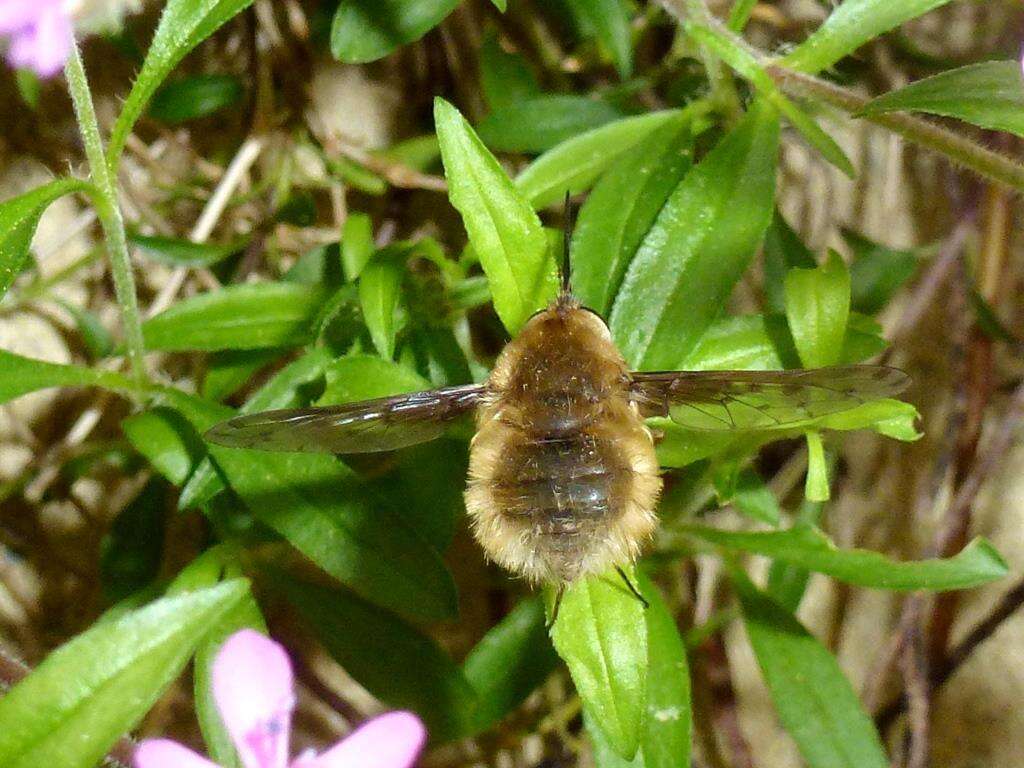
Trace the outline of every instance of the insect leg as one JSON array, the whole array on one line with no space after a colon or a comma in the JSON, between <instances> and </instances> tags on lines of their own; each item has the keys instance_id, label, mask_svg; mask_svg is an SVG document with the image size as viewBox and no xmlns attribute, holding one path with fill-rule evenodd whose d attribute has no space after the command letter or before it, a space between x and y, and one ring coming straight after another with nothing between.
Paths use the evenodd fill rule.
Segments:
<instances>
[{"instance_id":1,"label":"insect leg","mask_svg":"<svg viewBox=\"0 0 1024 768\"><path fill-rule=\"evenodd\" d=\"M565 589L565 584L560 584L557 589L555 596L550 619L546 624L546 630L550 631L557 620Z\"/></svg>"},{"instance_id":2,"label":"insect leg","mask_svg":"<svg viewBox=\"0 0 1024 768\"><path fill-rule=\"evenodd\" d=\"M636 586L631 581L628 576L622 568L617 566L616 571L622 579L633 596L637 598L646 610L650 605L646 598L642 595Z\"/></svg>"}]
</instances>

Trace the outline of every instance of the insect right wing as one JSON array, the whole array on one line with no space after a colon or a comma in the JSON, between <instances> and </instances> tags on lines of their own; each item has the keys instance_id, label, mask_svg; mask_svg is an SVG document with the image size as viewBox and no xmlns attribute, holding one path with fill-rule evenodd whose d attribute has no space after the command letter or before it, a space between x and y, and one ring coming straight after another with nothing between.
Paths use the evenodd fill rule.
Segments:
<instances>
[{"instance_id":1,"label":"insect right wing","mask_svg":"<svg viewBox=\"0 0 1024 768\"><path fill-rule=\"evenodd\" d=\"M278 410L239 416L217 425L205 433L204 437L214 443L230 447L294 452L363 453L395 450L440 437L449 423L475 409L486 392L485 385L463 385L333 406Z\"/></svg>"},{"instance_id":2,"label":"insect right wing","mask_svg":"<svg viewBox=\"0 0 1024 768\"><path fill-rule=\"evenodd\" d=\"M854 365L802 370L730 371L675 371L634 373L631 396L643 415L668 417L682 426L699 431L772 430L798 427L824 416L852 409L869 401L896 395L909 385L909 377L898 369L882 366Z\"/></svg>"}]
</instances>

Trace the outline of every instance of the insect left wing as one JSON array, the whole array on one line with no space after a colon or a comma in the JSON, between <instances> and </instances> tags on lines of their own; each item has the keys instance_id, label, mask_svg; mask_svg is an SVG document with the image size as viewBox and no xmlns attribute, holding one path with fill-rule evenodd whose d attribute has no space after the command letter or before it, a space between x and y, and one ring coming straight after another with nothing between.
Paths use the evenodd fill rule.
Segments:
<instances>
[{"instance_id":1,"label":"insect left wing","mask_svg":"<svg viewBox=\"0 0 1024 768\"><path fill-rule=\"evenodd\" d=\"M804 370L767 371L689 371L633 373L631 395L644 416L662 416L690 429L702 431L769 430L798 427L820 417L848 410L871 400L897 395L909 385L909 376L898 369L881 366L856 365Z\"/></svg>"},{"instance_id":2,"label":"insect left wing","mask_svg":"<svg viewBox=\"0 0 1024 768\"><path fill-rule=\"evenodd\" d=\"M271 411L236 417L213 427L204 435L207 440L224 446L279 451L340 453L363 453L394 450L441 437L448 423L475 409L485 392L484 385L464 385L333 406Z\"/></svg>"}]
</instances>

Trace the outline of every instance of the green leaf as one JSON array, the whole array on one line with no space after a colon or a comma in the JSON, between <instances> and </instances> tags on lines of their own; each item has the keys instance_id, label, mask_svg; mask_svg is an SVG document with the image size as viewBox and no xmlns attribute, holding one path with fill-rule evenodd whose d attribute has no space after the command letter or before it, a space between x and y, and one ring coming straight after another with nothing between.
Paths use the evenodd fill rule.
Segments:
<instances>
[{"instance_id":1,"label":"green leaf","mask_svg":"<svg viewBox=\"0 0 1024 768\"><path fill-rule=\"evenodd\" d=\"M747 633L782 723L792 737L810 768L886 768L889 764L874 726L834 657L788 612L755 587L742 572L735 568L733 582L740 601Z\"/></svg>"},{"instance_id":2,"label":"green leaf","mask_svg":"<svg viewBox=\"0 0 1024 768\"><path fill-rule=\"evenodd\" d=\"M646 577L640 576L639 588L651 606L645 611L648 642L648 663L646 709L640 748L631 760L624 759L612 746L598 721L588 712L584 711L584 722L594 748L594 757L597 768L677 768L690 765L690 754L692 719L690 701L690 681L685 647L673 617L657 590Z\"/></svg>"},{"instance_id":3,"label":"green leaf","mask_svg":"<svg viewBox=\"0 0 1024 768\"><path fill-rule=\"evenodd\" d=\"M124 599L153 582L158 573L163 551L165 517L168 510L168 486L160 477L154 477L146 484L135 498L117 515L101 542L99 566L104 595L111 603Z\"/></svg>"},{"instance_id":4,"label":"green leaf","mask_svg":"<svg viewBox=\"0 0 1024 768\"><path fill-rule=\"evenodd\" d=\"M674 618L658 591L646 576L639 575L639 588L651 606L645 611L648 651L646 714L641 746L644 768L673 768L690 765L690 757L692 718L690 702L690 681L685 647Z\"/></svg>"},{"instance_id":5,"label":"green leaf","mask_svg":"<svg viewBox=\"0 0 1024 768\"><path fill-rule=\"evenodd\" d=\"M36 188L24 194L0 202L0 298L4 295L24 268L33 236L40 219L48 205L64 195L78 191L89 191L93 187L87 182L72 178L62 178Z\"/></svg>"},{"instance_id":6,"label":"green leaf","mask_svg":"<svg viewBox=\"0 0 1024 768\"><path fill-rule=\"evenodd\" d=\"M237 605L225 613L210 629L197 648L194 661L193 684L196 715L209 756L224 768L243 768L227 729L222 721L213 697L211 676L213 663L223 642L237 631L248 628L266 634L267 630L265 621L258 605L251 594L247 594ZM240 574L239 549L232 544L221 544L208 549L182 570L167 590L169 596L183 591L209 587Z\"/></svg>"},{"instance_id":7,"label":"green leaf","mask_svg":"<svg viewBox=\"0 0 1024 768\"><path fill-rule=\"evenodd\" d=\"M223 244L207 243L195 243L184 239L161 236L148 236L135 233L128 236L129 243L137 248L146 256L156 261L174 266L185 266L208 267L241 252L249 241L243 240Z\"/></svg>"},{"instance_id":8,"label":"green leaf","mask_svg":"<svg viewBox=\"0 0 1024 768\"><path fill-rule=\"evenodd\" d=\"M318 288L291 283L280 282L233 285L183 300L143 323L143 333L147 349L167 351L250 349L301 345L312 338L313 322L324 299L324 292Z\"/></svg>"},{"instance_id":9,"label":"green leaf","mask_svg":"<svg viewBox=\"0 0 1024 768\"><path fill-rule=\"evenodd\" d=\"M693 350L685 359L680 367L684 370L774 370L784 368L783 354L789 350L780 349L782 339L788 341L788 333L784 322L780 318L768 317L761 315L740 315L723 318L714 322L704 333Z\"/></svg>"},{"instance_id":10,"label":"green leaf","mask_svg":"<svg viewBox=\"0 0 1024 768\"><path fill-rule=\"evenodd\" d=\"M19 95L24 103L33 110L38 109L42 86L41 79L33 70L25 68L19 68L15 70L14 76L15 82Z\"/></svg>"},{"instance_id":11,"label":"green leaf","mask_svg":"<svg viewBox=\"0 0 1024 768\"><path fill-rule=\"evenodd\" d=\"M648 649L644 607L621 581L618 575L613 572L607 575L576 580L566 588L559 613L551 634L555 648L566 663L587 712L600 725L612 748L623 758L631 760L640 745L646 702ZM631 568L625 571L635 579Z\"/></svg>"},{"instance_id":12,"label":"green leaf","mask_svg":"<svg viewBox=\"0 0 1024 768\"><path fill-rule=\"evenodd\" d=\"M347 157L338 156L326 158L328 170L348 186L370 195L382 195L388 190L388 182L365 166ZM315 201L310 195L304 199L305 206L298 205L301 199L294 201L291 206L292 210L282 209L278 216L286 220L291 217L293 223L303 226L310 226L315 220L316 214Z\"/></svg>"},{"instance_id":13,"label":"green leaf","mask_svg":"<svg viewBox=\"0 0 1024 768\"><path fill-rule=\"evenodd\" d=\"M945 4L950 0L903 0L897 3L890 0L845 0L812 35L778 62L783 66L809 73L815 73L830 67L865 43L907 21Z\"/></svg>"},{"instance_id":14,"label":"green leaf","mask_svg":"<svg viewBox=\"0 0 1024 768\"><path fill-rule=\"evenodd\" d=\"M624 117L620 111L605 101L584 96L548 94L517 102L494 110L476 126L481 140L494 151L526 153L540 153L576 136Z\"/></svg>"},{"instance_id":15,"label":"green leaf","mask_svg":"<svg viewBox=\"0 0 1024 768\"><path fill-rule=\"evenodd\" d=\"M96 315L87 309L72 303L57 298L53 300L72 316L84 345L92 359L97 359L105 357L113 351L115 343L111 334Z\"/></svg>"},{"instance_id":16,"label":"green leaf","mask_svg":"<svg viewBox=\"0 0 1024 768\"><path fill-rule=\"evenodd\" d=\"M470 242L475 250L490 284L495 310L510 333L514 334L534 311L543 308L557 290L557 275L548 252L548 240L536 214L457 110L441 98L435 101L435 120L452 202L462 216Z\"/></svg>"},{"instance_id":17,"label":"green leaf","mask_svg":"<svg viewBox=\"0 0 1024 768\"><path fill-rule=\"evenodd\" d=\"M28 358L8 352L0 349L0 403L7 402L25 394L38 390L56 387L82 387L99 386L119 393L131 395L140 393L134 382L116 373L70 365L59 364Z\"/></svg>"},{"instance_id":18,"label":"green leaf","mask_svg":"<svg viewBox=\"0 0 1024 768\"><path fill-rule=\"evenodd\" d=\"M432 133L406 139L388 147L374 152L376 156L395 162L421 172L427 172L436 165L440 157L440 151L436 135Z\"/></svg>"},{"instance_id":19,"label":"green leaf","mask_svg":"<svg viewBox=\"0 0 1024 768\"><path fill-rule=\"evenodd\" d=\"M877 552L859 549L838 549L829 538L816 527L801 525L782 531L754 532L732 532L701 526L687 526L683 529L690 535L729 549L767 556L776 560L828 575L846 583L864 587L897 591L927 590L942 591L965 589L985 584L1004 577L1008 572L1006 564L994 547L984 539L976 538L960 552L951 558L914 561L894 561Z\"/></svg>"},{"instance_id":20,"label":"green leaf","mask_svg":"<svg viewBox=\"0 0 1024 768\"><path fill-rule=\"evenodd\" d=\"M99 623L50 654L36 670L0 698L0 763L7 768L93 768L119 737L137 724L166 688L178 676L195 647L215 622L248 594L248 582L237 579L212 588L163 599L109 621Z\"/></svg>"},{"instance_id":21,"label":"green leaf","mask_svg":"<svg viewBox=\"0 0 1024 768\"><path fill-rule=\"evenodd\" d=\"M169 0L165 6L142 67L113 127L107 151L108 163L116 169L127 138L151 98L177 64L192 50L234 16L249 6L253 0Z\"/></svg>"},{"instance_id":22,"label":"green leaf","mask_svg":"<svg viewBox=\"0 0 1024 768\"><path fill-rule=\"evenodd\" d=\"M867 314L874 314L881 310L916 270L919 262L917 254L913 251L892 249L871 241L852 231L844 230L843 237L853 252L853 259L850 268L852 309Z\"/></svg>"},{"instance_id":23,"label":"green leaf","mask_svg":"<svg viewBox=\"0 0 1024 768\"><path fill-rule=\"evenodd\" d=\"M738 473L735 486L730 500L740 512L755 520L774 526L778 525L781 518L781 511L775 495L754 469L748 467L743 469Z\"/></svg>"},{"instance_id":24,"label":"green leaf","mask_svg":"<svg viewBox=\"0 0 1024 768\"><path fill-rule=\"evenodd\" d=\"M283 355L285 351L277 348L245 350L228 349L210 354L207 359L207 366L201 387L201 394L204 399L215 401L221 401L234 394L252 379L255 374Z\"/></svg>"},{"instance_id":25,"label":"green leaf","mask_svg":"<svg viewBox=\"0 0 1024 768\"><path fill-rule=\"evenodd\" d=\"M331 29L330 48L334 57L347 63L366 63L385 57L400 46L417 40L446 18L458 4L459 0L342 0L335 13Z\"/></svg>"},{"instance_id":26,"label":"green leaf","mask_svg":"<svg viewBox=\"0 0 1024 768\"><path fill-rule=\"evenodd\" d=\"M788 270L792 268L813 268L818 266L813 254L786 221L777 209L765 236L763 249L764 255L764 288L766 309L774 314L781 314L785 311L784 282Z\"/></svg>"},{"instance_id":27,"label":"green leaf","mask_svg":"<svg viewBox=\"0 0 1024 768\"><path fill-rule=\"evenodd\" d=\"M194 696L196 715L210 758L216 761L217 765L226 768L243 768L229 733L221 718L212 694L212 666L220 647L232 635L242 629L252 629L267 634L265 620L255 599L249 594L236 606L223 615L212 627L197 649L194 664Z\"/></svg>"},{"instance_id":28,"label":"green leaf","mask_svg":"<svg viewBox=\"0 0 1024 768\"><path fill-rule=\"evenodd\" d=\"M314 631L327 651L357 682L390 707L412 709L424 719L432 740L442 742L456 738L468 732L468 717L477 703L474 692L457 665L434 641L395 615L366 602L343 590L333 590L274 571L273 583L298 610L304 620Z\"/></svg>"},{"instance_id":29,"label":"green leaf","mask_svg":"<svg viewBox=\"0 0 1024 768\"><path fill-rule=\"evenodd\" d=\"M518 707L556 668L558 660L547 634L543 601L539 596L523 600L476 644L463 663L463 674L477 695L477 706L474 712L470 733L478 733L487 729Z\"/></svg>"},{"instance_id":30,"label":"green leaf","mask_svg":"<svg viewBox=\"0 0 1024 768\"><path fill-rule=\"evenodd\" d=\"M340 252L345 278L349 281L354 281L359 277L363 269L373 256L375 249L373 237L373 226L371 217L364 213L349 213L342 228L340 247Z\"/></svg>"},{"instance_id":31,"label":"green leaf","mask_svg":"<svg viewBox=\"0 0 1024 768\"><path fill-rule=\"evenodd\" d=\"M750 18L752 12L757 4L757 0L734 0L727 22L727 28L736 33L742 32Z\"/></svg>"},{"instance_id":32,"label":"green leaf","mask_svg":"<svg viewBox=\"0 0 1024 768\"><path fill-rule=\"evenodd\" d=\"M686 25L687 33L700 44L707 47L752 84L761 95L789 120L812 146L816 148L827 160L850 178L855 176L854 168L839 145L810 117L784 95L769 75L747 49L743 41L725 30L710 28L689 21Z\"/></svg>"},{"instance_id":33,"label":"green leaf","mask_svg":"<svg viewBox=\"0 0 1024 768\"><path fill-rule=\"evenodd\" d=\"M205 454L205 449L192 426L177 411L167 408L156 408L131 416L122 422L122 429L129 441L167 480L176 485L182 485Z\"/></svg>"},{"instance_id":34,"label":"green leaf","mask_svg":"<svg viewBox=\"0 0 1024 768\"><path fill-rule=\"evenodd\" d=\"M398 515L380 504L349 468L329 455L269 453L211 446L210 452L229 485L258 520L273 529L318 566L368 600L402 614L430 620L449 618L456 613L455 586L438 553Z\"/></svg>"},{"instance_id":35,"label":"green leaf","mask_svg":"<svg viewBox=\"0 0 1024 768\"><path fill-rule=\"evenodd\" d=\"M690 168L692 160L692 141L688 125L672 121L656 128L631 149L621 155L597 183L580 211L571 246L571 274L574 293L584 305L604 316L608 311L628 266L669 195Z\"/></svg>"},{"instance_id":36,"label":"green leaf","mask_svg":"<svg viewBox=\"0 0 1024 768\"><path fill-rule=\"evenodd\" d=\"M833 251L824 265L813 269L792 269L786 274L784 286L786 315L801 362L808 368L824 367L837 364L841 359L850 308L850 274L841 257Z\"/></svg>"},{"instance_id":37,"label":"green leaf","mask_svg":"<svg viewBox=\"0 0 1024 768\"><path fill-rule=\"evenodd\" d=\"M773 560L768 571L766 590L771 597L791 612L795 612L803 599L810 575L806 569L778 560ZM817 525L824 508L824 503L804 500L801 504L794 521L795 526L810 526Z\"/></svg>"},{"instance_id":38,"label":"green leaf","mask_svg":"<svg viewBox=\"0 0 1024 768\"><path fill-rule=\"evenodd\" d=\"M623 0L568 0L575 13L583 17L594 30L599 41L610 54L620 77L625 80L632 75L632 44L630 26L630 13Z\"/></svg>"},{"instance_id":39,"label":"green leaf","mask_svg":"<svg viewBox=\"0 0 1024 768\"><path fill-rule=\"evenodd\" d=\"M354 354L338 359L326 367L326 387L317 404L323 406L347 403L430 389L430 382L412 370L392 361L369 355Z\"/></svg>"},{"instance_id":40,"label":"green leaf","mask_svg":"<svg viewBox=\"0 0 1024 768\"><path fill-rule=\"evenodd\" d=\"M619 119L564 141L539 157L518 175L515 181L516 186L535 208L541 208L563 199L566 190L574 194L584 191L625 152L629 150L653 131L670 122L686 123L684 115L679 110L665 110L644 115Z\"/></svg>"},{"instance_id":41,"label":"green leaf","mask_svg":"<svg viewBox=\"0 0 1024 768\"><path fill-rule=\"evenodd\" d=\"M365 323L378 353L385 359L391 360L394 355L396 327L396 314L398 307L404 270L404 259L407 249L399 247L394 247L383 250L360 271L359 284L359 297Z\"/></svg>"},{"instance_id":42,"label":"green leaf","mask_svg":"<svg viewBox=\"0 0 1024 768\"><path fill-rule=\"evenodd\" d=\"M163 86L154 95L149 108L149 116L169 124L174 125L211 115L240 101L244 92L243 85L237 76L222 74L201 74L189 76Z\"/></svg>"},{"instance_id":43,"label":"green leaf","mask_svg":"<svg viewBox=\"0 0 1024 768\"><path fill-rule=\"evenodd\" d=\"M821 502L828 501L830 497L830 490L828 474L828 464L825 453L821 433L817 431L808 431L805 436L808 453L808 464L805 482L805 499L814 502Z\"/></svg>"},{"instance_id":44,"label":"green leaf","mask_svg":"<svg viewBox=\"0 0 1024 768\"><path fill-rule=\"evenodd\" d=\"M503 109L534 98L540 95L540 89L536 79L522 55L506 52L502 47L494 30L489 30L485 36L480 52L481 85L484 97L489 107L493 110Z\"/></svg>"},{"instance_id":45,"label":"green leaf","mask_svg":"<svg viewBox=\"0 0 1024 768\"><path fill-rule=\"evenodd\" d=\"M391 508L438 550L446 549L454 533L456 522L464 511L463 491L468 463L464 446L442 439L401 450L392 457L396 469L371 486ZM430 389L431 382L405 366L371 355L350 355L333 362L326 370L326 387L317 405L334 405Z\"/></svg>"},{"instance_id":46,"label":"green leaf","mask_svg":"<svg viewBox=\"0 0 1024 768\"><path fill-rule=\"evenodd\" d=\"M757 101L739 124L688 174L672 193L629 267L608 319L613 337L628 362L636 369L675 369L684 360L717 315L757 249L770 220L774 202L775 166L779 135L779 120L771 107ZM734 204L739 195L743 197L744 206Z\"/></svg>"},{"instance_id":47,"label":"green leaf","mask_svg":"<svg viewBox=\"0 0 1024 768\"><path fill-rule=\"evenodd\" d=\"M916 111L955 118L988 129L1010 132L1024 137L1024 78L1019 60L984 62L946 71L875 98L858 113L864 117L896 111Z\"/></svg>"}]
</instances>

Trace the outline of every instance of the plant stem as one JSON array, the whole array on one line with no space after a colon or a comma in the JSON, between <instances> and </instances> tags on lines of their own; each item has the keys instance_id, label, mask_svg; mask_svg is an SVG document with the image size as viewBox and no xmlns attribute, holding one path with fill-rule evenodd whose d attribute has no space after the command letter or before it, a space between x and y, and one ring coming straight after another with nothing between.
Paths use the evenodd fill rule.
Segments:
<instances>
[{"instance_id":1,"label":"plant stem","mask_svg":"<svg viewBox=\"0 0 1024 768\"><path fill-rule=\"evenodd\" d=\"M886 128L917 144L934 150L986 178L1019 191L1024 191L1024 166L1008 157L970 139L927 120L907 114L880 114L860 116L866 120ZM816 98L849 113L856 115L867 105L870 99L816 77L776 66L767 66L768 73L784 91L792 95Z\"/></svg>"},{"instance_id":2,"label":"plant stem","mask_svg":"<svg viewBox=\"0 0 1024 768\"><path fill-rule=\"evenodd\" d=\"M96 189L93 202L107 244L117 298L121 308L128 356L134 375L139 382L145 382L147 378L144 361L144 344L136 293L123 219L113 178L106 162L102 140L89 86L77 43L72 47L65 71L90 170L90 177Z\"/></svg>"},{"instance_id":3,"label":"plant stem","mask_svg":"<svg viewBox=\"0 0 1024 768\"><path fill-rule=\"evenodd\" d=\"M958 164L990 180L1018 191L1024 191L1024 165L963 135L947 129L931 121L907 113L890 113L875 115L859 115L871 99L812 75L798 72L778 65L769 57L728 28L708 10L703 0L660 0L662 6L684 27L688 16L698 23L711 28L754 57L784 92L791 96L816 99L829 104L845 112L888 129L912 142L938 152ZM713 76L709 69L709 80Z\"/></svg>"}]
</instances>

